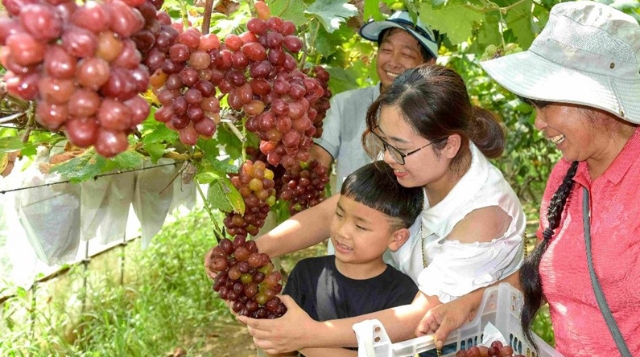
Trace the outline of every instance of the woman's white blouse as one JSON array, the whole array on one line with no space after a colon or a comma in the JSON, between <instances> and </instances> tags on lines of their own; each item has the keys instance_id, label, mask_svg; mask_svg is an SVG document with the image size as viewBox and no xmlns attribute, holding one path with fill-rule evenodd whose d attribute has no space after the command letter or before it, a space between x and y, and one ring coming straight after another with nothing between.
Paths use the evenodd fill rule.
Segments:
<instances>
[{"instance_id":1,"label":"woman's white blouse","mask_svg":"<svg viewBox=\"0 0 640 357\"><path fill-rule=\"evenodd\" d=\"M523 260L523 238L526 221L524 213L517 197L498 169L491 165L475 145L471 144L472 162L469 170L461 179L443 201L431 208L425 195L425 206L419 218L410 229L412 237L396 252L391 252L389 263L410 276L416 282L423 293L430 296L436 295L443 304L479 288L490 285L508 276L518 270ZM447 238L455 225L473 210L497 205L512 218L509 227L503 236L490 242L462 243ZM423 266L423 248L428 267ZM421 250L422 237L424 237L424 245Z\"/></svg>"}]
</instances>

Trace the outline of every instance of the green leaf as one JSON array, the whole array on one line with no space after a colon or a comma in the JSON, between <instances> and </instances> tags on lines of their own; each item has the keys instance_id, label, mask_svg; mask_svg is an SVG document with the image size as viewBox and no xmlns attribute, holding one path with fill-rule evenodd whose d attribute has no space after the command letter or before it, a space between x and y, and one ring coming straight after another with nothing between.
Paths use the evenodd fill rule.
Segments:
<instances>
[{"instance_id":1,"label":"green leaf","mask_svg":"<svg viewBox=\"0 0 640 357\"><path fill-rule=\"evenodd\" d=\"M519 0L520 2L512 8L508 9L505 19L507 26L516 37L520 46L523 50L529 48L534 38L534 31L532 25L532 0Z\"/></svg>"},{"instance_id":2,"label":"green leaf","mask_svg":"<svg viewBox=\"0 0 640 357\"><path fill-rule=\"evenodd\" d=\"M215 209L219 209L220 211L229 212L234 211L244 216L245 206L244 201L237 189L233 186L228 178L224 177L220 177L219 179L212 182L209 186L207 194L207 202Z\"/></svg>"},{"instance_id":3,"label":"green leaf","mask_svg":"<svg viewBox=\"0 0 640 357\"><path fill-rule=\"evenodd\" d=\"M379 11L378 2L377 0L365 0L363 7L363 19L366 21L372 19L375 21L379 21L385 18L383 14Z\"/></svg>"},{"instance_id":4,"label":"green leaf","mask_svg":"<svg viewBox=\"0 0 640 357\"><path fill-rule=\"evenodd\" d=\"M175 141L178 137L178 133L169 129L162 123L157 122L154 120L144 122L142 131L143 135L143 142L144 144L164 142L171 142Z\"/></svg>"},{"instance_id":5,"label":"green leaf","mask_svg":"<svg viewBox=\"0 0 640 357\"><path fill-rule=\"evenodd\" d=\"M347 90L358 88L356 81L356 75L353 70L349 69L344 69L335 67L333 68L329 67L325 69L330 75L329 85L334 95Z\"/></svg>"},{"instance_id":6,"label":"green leaf","mask_svg":"<svg viewBox=\"0 0 640 357\"><path fill-rule=\"evenodd\" d=\"M268 5L271 11L271 16L277 16L284 19L291 21L298 27L306 23L308 20L304 15L305 11L307 7L302 1L298 0L275 0L271 1L268 1Z\"/></svg>"},{"instance_id":7,"label":"green leaf","mask_svg":"<svg viewBox=\"0 0 640 357\"><path fill-rule=\"evenodd\" d=\"M197 174L196 173L195 180L200 184L209 184L219 179L220 177L217 173L209 171L204 171L206 172L201 172Z\"/></svg>"},{"instance_id":8,"label":"green leaf","mask_svg":"<svg viewBox=\"0 0 640 357\"><path fill-rule=\"evenodd\" d=\"M0 152L9 152L18 150L22 149L25 145L18 136L12 136L10 137L4 137L0 138Z\"/></svg>"},{"instance_id":9,"label":"green leaf","mask_svg":"<svg viewBox=\"0 0 640 357\"><path fill-rule=\"evenodd\" d=\"M133 169L141 167L145 158L143 155L134 150L129 149L117 155L110 160L116 168L121 169Z\"/></svg>"},{"instance_id":10,"label":"green leaf","mask_svg":"<svg viewBox=\"0 0 640 357\"><path fill-rule=\"evenodd\" d=\"M216 137L220 146L223 151L233 158L238 158L242 156L241 149L241 143L237 136L225 125L220 124L217 128Z\"/></svg>"},{"instance_id":11,"label":"green leaf","mask_svg":"<svg viewBox=\"0 0 640 357\"><path fill-rule=\"evenodd\" d=\"M349 18L358 14L357 8L353 5L347 3L347 0L324 0L322 1L317 1L308 8L305 13L310 14L321 22L327 32L331 33L339 28L341 23L345 22Z\"/></svg>"},{"instance_id":12,"label":"green leaf","mask_svg":"<svg viewBox=\"0 0 640 357\"><path fill-rule=\"evenodd\" d=\"M82 155L57 165L53 166L50 172L57 173L73 182L82 182L93 178L103 172L107 162L105 158L99 155L94 150L88 150Z\"/></svg>"},{"instance_id":13,"label":"green leaf","mask_svg":"<svg viewBox=\"0 0 640 357\"><path fill-rule=\"evenodd\" d=\"M144 143L143 146L144 150L148 153L149 153L152 164L156 164L159 159L164 155L166 148L167 147L163 144L159 143Z\"/></svg>"},{"instance_id":14,"label":"green leaf","mask_svg":"<svg viewBox=\"0 0 640 357\"><path fill-rule=\"evenodd\" d=\"M426 24L440 31L440 33L445 33L453 44L458 44L467 40L472 34L473 28L481 23L483 16L481 13L469 7L465 0L450 0L447 4L440 8L436 8L428 3L424 3L420 9L420 19Z\"/></svg>"},{"instance_id":15,"label":"green leaf","mask_svg":"<svg viewBox=\"0 0 640 357\"><path fill-rule=\"evenodd\" d=\"M229 212L233 210L233 207L228 200L224 191L223 192L222 186L218 184L219 182L217 179L216 181L212 181L209 185L207 193L207 201L211 208L219 210L225 212Z\"/></svg>"},{"instance_id":16,"label":"green leaf","mask_svg":"<svg viewBox=\"0 0 640 357\"><path fill-rule=\"evenodd\" d=\"M487 45L492 44L497 45L501 44L502 37L499 31L499 22L500 20L498 12L493 12L487 14L479 30L478 35L478 41L481 49L484 49Z\"/></svg>"}]
</instances>

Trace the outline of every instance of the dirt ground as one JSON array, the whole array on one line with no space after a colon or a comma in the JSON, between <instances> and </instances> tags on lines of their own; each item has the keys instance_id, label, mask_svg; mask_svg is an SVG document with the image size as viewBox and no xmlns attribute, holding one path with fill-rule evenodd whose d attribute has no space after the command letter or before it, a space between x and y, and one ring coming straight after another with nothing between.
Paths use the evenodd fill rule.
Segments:
<instances>
[{"instance_id":1,"label":"dirt ground","mask_svg":"<svg viewBox=\"0 0 640 357\"><path fill-rule=\"evenodd\" d=\"M258 357L258 352L252 341L252 339L245 327L238 323L218 326L215 326L207 337L206 342L206 346L199 356L204 357Z\"/></svg>"}]
</instances>

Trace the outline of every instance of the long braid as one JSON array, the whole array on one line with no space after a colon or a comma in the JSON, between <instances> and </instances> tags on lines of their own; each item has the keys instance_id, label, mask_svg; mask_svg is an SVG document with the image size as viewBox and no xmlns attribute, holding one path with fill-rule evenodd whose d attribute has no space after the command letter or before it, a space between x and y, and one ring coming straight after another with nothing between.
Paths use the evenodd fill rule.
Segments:
<instances>
[{"instance_id":1,"label":"long braid","mask_svg":"<svg viewBox=\"0 0 640 357\"><path fill-rule=\"evenodd\" d=\"M530 328L532 322L542 304L543 295L542 290L542 286L539 271L539 267L542 256L549 245L550 241L554 234L554 230L559 226L564 208L574 183L573 178L577 172L578 162L574 161L567 172L561 184L551 198L547 213L548 226L543 232L543 239L533 252L526 258L520 270L520 278L521 284L524 294L524 304L521 315L521 324L523 332L527 340L536 348L538 348L533 340Z\"/></svg>"}]
</instances>

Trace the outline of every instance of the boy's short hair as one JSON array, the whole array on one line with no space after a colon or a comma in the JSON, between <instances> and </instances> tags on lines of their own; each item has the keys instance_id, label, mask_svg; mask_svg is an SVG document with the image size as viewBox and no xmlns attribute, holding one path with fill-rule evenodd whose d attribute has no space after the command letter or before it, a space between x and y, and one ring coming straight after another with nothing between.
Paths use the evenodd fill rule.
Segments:
<instances>
[{"instance_id":1,"label":"boy's short hair","mask_svg":"<svg viewBox=\"0 0 640 357\"><path fill-rule=\"evenodd\" d=\"M414 222L419 215L423 208L424 200L424 193L422 187L405 187L399 184L395 176L391 167L382 161L376 161L360 168L347 177L344 182L341 189L341 195L345 196L376 210L388 216L399 219L401 221L403 228L409 228Z\"/></svg>"}]
</instances>

